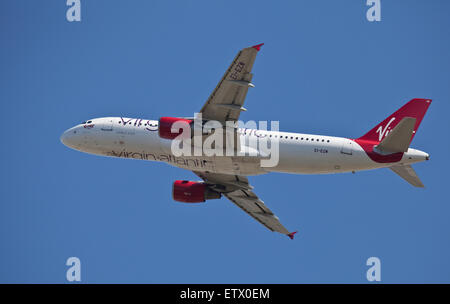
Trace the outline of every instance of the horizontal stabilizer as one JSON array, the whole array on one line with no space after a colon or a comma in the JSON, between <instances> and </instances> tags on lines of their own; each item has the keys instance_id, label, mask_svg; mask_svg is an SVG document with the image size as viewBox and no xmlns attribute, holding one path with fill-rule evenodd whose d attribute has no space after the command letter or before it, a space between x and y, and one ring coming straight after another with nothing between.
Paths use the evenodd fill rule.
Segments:
<instances>
[{"instance_id":1,"label":"horizontal stabilizer","mask_svg":"<svg viewBox=\"0 0 450 304\"><path fill-rule=\"evenodd\" d=\"M375 148L380 151L384 153L388 153L407 152L413 136L414 132L414 127L416 123L416 118L409 117L405 117L397 124L393 130L388 133L388 134Z\"/></svg>"},{"instance_id":2,"label":"horizontal stabilizer","mask_svg":"<svg viewBox=\"0 0 450 304\"><path fill-rule=\"evenodd\" d=\"M423 183L421 181L414 170L410 165L398 165L396 166L390 167L390 169L402 178L412 185L416 187L424 187Z\"/></svg>"}]
</instances>

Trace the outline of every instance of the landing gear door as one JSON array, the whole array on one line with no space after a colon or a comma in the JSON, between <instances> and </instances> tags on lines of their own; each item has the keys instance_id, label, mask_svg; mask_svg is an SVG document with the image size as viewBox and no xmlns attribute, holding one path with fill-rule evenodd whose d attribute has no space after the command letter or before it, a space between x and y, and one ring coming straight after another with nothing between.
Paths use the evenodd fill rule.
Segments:
<instances>
[{"instance_id":1,"label":"landing gear door","mask_svg":"<svg viewBox=\"0 0 450 304\"><path fill-rule=\"evenodd\" d=\"M341 153L344 154L348 155L352 155L353 147L353 141L349 139L344 139L344 140L342 144Z\"/></svg>"}]
</instances>

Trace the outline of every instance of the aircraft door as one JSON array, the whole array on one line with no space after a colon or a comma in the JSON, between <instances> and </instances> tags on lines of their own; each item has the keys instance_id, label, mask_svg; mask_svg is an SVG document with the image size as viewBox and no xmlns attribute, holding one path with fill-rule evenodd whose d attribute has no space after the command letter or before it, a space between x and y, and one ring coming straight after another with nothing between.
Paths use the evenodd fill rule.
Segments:
<instances>
[{"instance_id":1,"label":"aircraft door","mask_svg":"<svg viewBox=\"0 0 450 304\"><path fill-rule=\"evenodd\" d=\"M101 128L102 131L112 131L113 129L113 119L112 119L109 118L105 120Z\"/></svg>"},{"instance_id":2,"label":"aircraft door","mask_svg":"<svg viewBox=\"0 0 450 304\"><path fill-rule=\"evenodd\" d=\"M352 155L353 147L353 141L349 139L344 139L341 150L341 154Z\"/></svg>"}]
</instances>

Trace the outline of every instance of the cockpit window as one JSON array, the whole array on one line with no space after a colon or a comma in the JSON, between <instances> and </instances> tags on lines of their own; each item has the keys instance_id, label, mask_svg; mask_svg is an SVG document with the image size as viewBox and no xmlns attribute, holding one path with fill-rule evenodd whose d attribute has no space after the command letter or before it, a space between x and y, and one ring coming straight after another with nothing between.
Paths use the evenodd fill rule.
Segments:
<instances>
[{"instance_id":1,"label":"cockpit window","mask_svg":"<svg viewBox=\"0 0 450 304\"><path fill-rule=\"evenodd\" d=\"M89 124L93 122L90 120L86 122Z\"/></svg>"}]
</instances>

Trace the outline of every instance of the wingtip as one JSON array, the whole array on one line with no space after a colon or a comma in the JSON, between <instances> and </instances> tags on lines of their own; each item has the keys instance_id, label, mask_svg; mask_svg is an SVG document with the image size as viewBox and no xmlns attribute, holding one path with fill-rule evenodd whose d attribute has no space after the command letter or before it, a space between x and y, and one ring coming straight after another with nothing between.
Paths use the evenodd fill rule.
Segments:
<instances>
[{"instance_id":1,"label":"wingtip","mask_svg":"<svg viewBox=\"0 0 450 304\"><path fill-rule=\"evenodd\" d=\"M286 235L292 240L294 239L294 235L299 231L294 231L296 232L292 232Z\"/></svg>"},{"instance_id":2,"label":"wingtip","mask_svg":"<svg viewBox=\"0 0 450 304\"><path fill-rule=\"evenodd\" d=\"M258 51L260 51L261 47L265 44L264 43L260 43L262 44L255 45L250 48L254 48Z\"/></svg>"}]
</instances>

